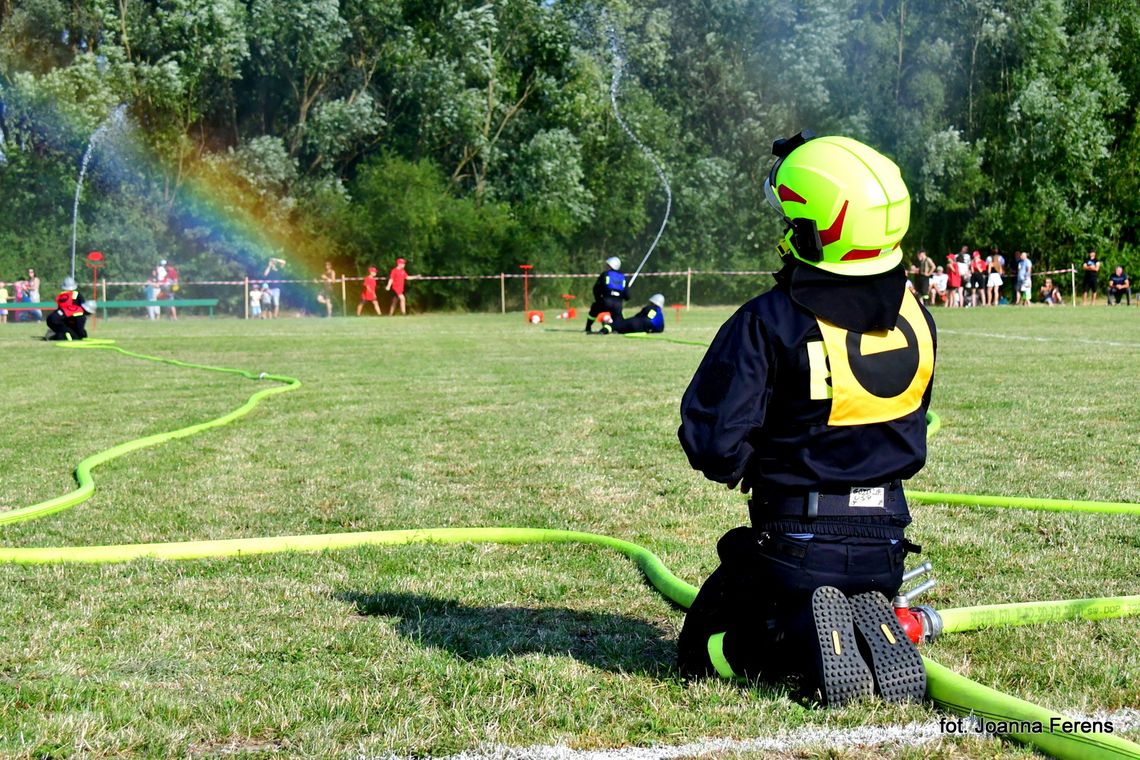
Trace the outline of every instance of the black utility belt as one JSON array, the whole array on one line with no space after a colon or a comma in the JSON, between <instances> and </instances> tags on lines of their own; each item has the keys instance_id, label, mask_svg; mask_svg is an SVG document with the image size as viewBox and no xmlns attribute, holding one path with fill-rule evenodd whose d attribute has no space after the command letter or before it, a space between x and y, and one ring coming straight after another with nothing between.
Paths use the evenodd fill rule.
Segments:
<instances>
[{"instance_id":1,"label":"black utility belt","mask_svg":"<svg viewBox=\"0 0 1140 760\"><path fill-rule=\"evenodd\" d=\"M800 519L777 519L754 523L754 529L759 533L773 536L791 534L811 534L815 536L832 536L897 541L904 541L910 552L919 553L921 548L906 541L905 536L905 528L910 518L899 516L879 521L860 521L856 518L826 518L807 521Z\"/></svg>"},{"instance_id":2,"label":"black utility belt","mask_svg":"<svg viewBox=\"0 0 1140 760\"><path fill-rule=\"evenodd\" d=\"M858 486L841 490L811 491L804 493L755 497L749 503L750 515L754 525L784 518L807 520L832 517L862 517L903 516L909 514L901 482L897 480L875 486Z\"/></svg>"}]
</instances>

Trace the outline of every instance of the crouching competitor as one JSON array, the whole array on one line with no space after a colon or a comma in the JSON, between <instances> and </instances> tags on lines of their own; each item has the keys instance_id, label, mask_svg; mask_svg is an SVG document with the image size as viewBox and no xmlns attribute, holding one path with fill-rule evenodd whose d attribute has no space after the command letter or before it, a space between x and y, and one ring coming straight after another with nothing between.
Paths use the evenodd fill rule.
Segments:
<instances>
[{"instance_id":1,"label":"crouching competitor","mask_svg":"<svg viewBox=\"0 0 1140 760\"><path fill-rule=\"evenodd\" d=\"M616 333L660 333L664 331L665 322L663 312L665 301L664 295L659 293L651 296L648 304L635 315L627 319L617 318L610 324L603 324L600 330L603 334Z\"/></svg>"},{"instance_id":2,"label":"crouching competitor","mask_svg":"<svg viewBox=\"0 0 1140 760\"><path fill-rule=\"evenodd\" d=\"M629 299L625 275L620 271L621 263L619 257L608 257L605 262L608 269L599 275L593 286L593 293L594 301L591 305L585 326L585 333L592 333L592 327L598 316L604 312L608 312L613 320L622 320L623 302Z\"/></svg>"},{"instance_id":3,"label":"crouching competitor","mask_svg":"<svg viewBox=\"0 0 1140 760\"><path fill-rule=\"evenodd\" d=\"M718 541L719 567L705 582L688 613L679 640L679 668L687 675L713 674L771 679L795 676L826 706L876 694L890 701L920 700L926 691L923 660L898 623L888 600L899 591L906 552L919 550L903 536L910 517L900 481L920 471L926 458L926 421L935 361L935 325L918 299L907 290L900 243L909 225L910 197L896 164L864 144L842 137L815 137L808 131L774 144L777 159L764 185L765 196L788 227L778 248L784 263L772 290L748 302L720 329L683 397L679 438L692 466L710 479L753 494L748 506L751 525L730 530Z\"/></svg>"},{"instance_id":4,"label":"crouching competitor","mask_svg":"<svg viewBox=\"0 0 1140 760\"><path fill-rule=\"evenodd\" d=\"M48 331L43 340L82 340L88 338L85 327L86 315L94 310L94 302L87 302L77 288L76 280L72 277L66 277L62 283L62 289L56 298L57 308L50 313L46 320Z\"/></svg>"}]
</instances>

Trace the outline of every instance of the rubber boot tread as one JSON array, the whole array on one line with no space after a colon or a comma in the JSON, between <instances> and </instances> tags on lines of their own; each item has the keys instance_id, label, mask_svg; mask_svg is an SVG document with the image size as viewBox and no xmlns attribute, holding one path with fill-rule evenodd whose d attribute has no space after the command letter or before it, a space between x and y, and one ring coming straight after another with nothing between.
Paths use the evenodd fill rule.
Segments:
<instances>
[{"instance_id":1,"label":"rubber boot tread","mask_svg":"<svg viewBox=\"0 0 1140 760\"><path fill-rule=\"evenodd\" d=\"M877 591L852 596L849 606L852 612L856 633L866 661L871 665L875 690L884 700L894 702L922 701L926 691L926 672L921 656L916 647L903 630L888 600ZM890 635L883 631L885 626Z\"/></svg>"},{"instance_id":2,"label":"rubber boot tread","mask_svg":"<svg viewBox=\"0 0 1140 760\"><path fill-rule=\"evenodd\" d=\"M816 589L812 594L811 608L818 669L818 684L824 705L840 706L854 700L871 697L873 693L873 677L859 650L854 630L852 613L848 601L841 591L833 587L824 586Z\"/></svg>"}]
</instances>

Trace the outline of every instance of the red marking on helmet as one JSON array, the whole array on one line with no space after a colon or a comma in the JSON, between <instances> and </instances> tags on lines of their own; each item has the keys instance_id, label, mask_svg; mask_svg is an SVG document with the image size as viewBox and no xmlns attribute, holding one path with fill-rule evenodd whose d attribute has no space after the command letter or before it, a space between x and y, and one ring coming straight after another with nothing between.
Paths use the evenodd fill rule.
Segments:
<instances>
[{"instance_id":1,"label":"red marking on helmet","mask_svg":"<svg viewBox=\"0 0 1140 760\"><path fill-rule=\"evenodd\" d=\"M788 201L804 204L808 203L805 199L793 190L786 186L781 184L778 188L778 196L781 201Z\"/></svg>"},{"instance_id":2,"label":"red marking on helmet","mask_svg":"<svg viewBox=\"0 0 1140 760\"><path fill-rule=\"evenodd\" d=\"M840 238L847 208L849 202L845 201L837 217L830 227L824 230L819 231L820 242L825 246L835 242ZM844 260L848 257L844 255Z\"/></svg>"},{"instance_id":3,"label":"red marking on helmet","mask_svg":"<svg viewBox=\"0 0 1140 760\"><path fill-rule=\"evenodd\" d=\"M875 258L881 254L881 249L854 249L844 254L841 258L842 261L849 261Z\"/></svg>"}]
</instances>

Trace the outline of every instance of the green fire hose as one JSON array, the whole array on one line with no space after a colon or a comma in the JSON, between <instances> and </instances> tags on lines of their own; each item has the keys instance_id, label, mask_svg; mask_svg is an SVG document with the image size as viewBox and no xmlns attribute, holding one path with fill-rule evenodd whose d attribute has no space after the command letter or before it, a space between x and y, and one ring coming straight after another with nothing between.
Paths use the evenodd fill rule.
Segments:
<instances>
[{"instance_id":1,"label":"green fire hose","mask_svg":"<svg viewBox=\"0 0 1140 760\"><path fill-rule=\"evenodd\" d=\"M163 543L74 547L0 548L0 563L107 563L149 558L171 560L237 556L285 552L313 552L371 545L479 542L510 544L547 543L584 543L616 550L632 560L661 594L686 609L696 596L697 588L674 576L655 554L636 544L600 534L562 530L482 527L478 528L401 530ZM1074 720L969 680L924 657L928 679L928 695L942 709L983 720L983 727L1033 746L1063 760L1140 759L1140 745L1113 735L1086 729ZM220 417L175 430L128 441L83 459L76 468L76 490L34 505L0 513L0 525L30 520L71 508L93 496L93 468L130 452L227 424L251 412L264 398L300 388L300 381L292 377L191 363L127 351L106 340L57 344L71 348L112 350L126 356L183 367L230 373L252 380L269 380L280 384L255 391L243 405ZM1140 613L1140 595L1110 598L1022 603L942 610L943 632L1076 619L1096 620L1122 617ZM1139 514L1139 504L907 492L913 501L1013 508ZM935 414L929 416L928 433L935 434L942 424ZM679 343L705 345L697 342L664 339Z\"/></svg>"}]
</instances>

